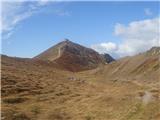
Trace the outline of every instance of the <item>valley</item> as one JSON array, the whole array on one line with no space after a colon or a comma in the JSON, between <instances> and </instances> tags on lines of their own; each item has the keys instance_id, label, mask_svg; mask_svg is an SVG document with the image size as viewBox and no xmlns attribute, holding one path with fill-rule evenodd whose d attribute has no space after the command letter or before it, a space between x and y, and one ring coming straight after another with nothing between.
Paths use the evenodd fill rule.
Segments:
<instances>
[{"instance_id":1,"label":"valley","mask_svg":"<svg viewBox=\"0 0 160 120\"><path fill-rule=\"evenodd\" d=\"M68 47L61 47L62 51L65 48L65 54L57 47L54 47L47 52L40 56L32 59L26 58L20 58L10 57L3 55L1 56L2 68L1 76L2 76L1 82L2 108L2 120L159 120L160 118L160 75L159 77L160 69L160 63L159 58L160 52L160 48L158 47L153 48L143 53L134 56L122 58L121 59L104 64L104 59L97 53L89 49L80 47L82 46L75 47L75 44L69 43ZM64 59L67 55L68 60ZM84 59L79 60L80 57ZM43 59L50 58L47 60Z\"/></svg>"}]
</instances>

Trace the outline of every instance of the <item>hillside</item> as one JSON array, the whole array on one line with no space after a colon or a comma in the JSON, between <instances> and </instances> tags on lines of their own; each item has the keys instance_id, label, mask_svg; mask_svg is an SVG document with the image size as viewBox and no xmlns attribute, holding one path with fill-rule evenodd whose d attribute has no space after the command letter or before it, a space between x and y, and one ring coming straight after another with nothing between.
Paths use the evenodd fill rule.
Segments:
<instances>
[{"instance_id":1,"label":"hillside","mask_svg":"<svg viewBox=\"0 0 160 120\"><path fill-rule=\"evenodd\" d=\"M105 62L105 61L101 55L95 51L89 48L87 48L78 44L72 42L68 40L64 40L66 41L61 42L58 44L50 48L39 55L35 57L35 59L39 59L44 60L54 61L64 68L69 70L72 71L78 71L92 69L97 67L98 65L106 63Z\"/></svg>"},{"instance_id":2,"label":"hillside","mask_svg":"<svg viewBox=\"0 0 160 120\"><path fill-rule=\"evenodd\" d=\"M159 85L160 81L159 76L160 68L159 53L160 47L155 47L145 52L135 56L127 57L115 61L108 64L100 64L97 68L89 70L77 72L69 71L62 66L54 59L48 60L44 57L45 60L39 59L29 59L15 58L1 55L2 69L2 76L1 80L2 88L1 90L2 94L2 120L159 120L160 118L160 89ZM58 59L56 54L54 58ZM61 43L56 46L62 45Z\"/></svg>"},{"instance_id":3,"label":"hillside","mask_svg":"<svg viewBox=\"0 0 160 120\"><path fill-rule=\"evenodd\" d=\"M117 79L124 78L132 80L132 79L137 80L139 80L139 82L152 83L157 83L157 85L159 85L160 77L159 75L160 71L160 47L154 47L149 50L143 53L138 54L138 55L122 58L118 60L115 62L113 62L103 68L103 70L96 71L96 75L100 73L100 77L102 75L106 75L103 77L107 78L110 77L113 79Z\"/></svg>"}]
</instances>

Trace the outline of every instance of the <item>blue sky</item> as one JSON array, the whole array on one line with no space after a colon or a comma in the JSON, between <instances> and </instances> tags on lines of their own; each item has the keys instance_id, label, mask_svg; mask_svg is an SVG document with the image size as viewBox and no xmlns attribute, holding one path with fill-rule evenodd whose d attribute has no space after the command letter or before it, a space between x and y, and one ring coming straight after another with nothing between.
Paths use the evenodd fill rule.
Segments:
<instances>
[{"instance_id":1,"label":"blue sky","mask_svg":"<svg viewBox=\"0 0 160 120\"><path fill-rule=\"evenodd\" d=\"M25 57L33 57L50 47L61 41L65 38L67 38L74 42L81 44L85 46L90 47L101 53L107 52L116 57L122 57L128 55L133 55L146 50L154 46L159 44L158 40L159 38L159 13L158 2L42 2L37 1L33 2L23 2L19 3L15 2L3 2L2 5L2 53L10 56Z\"/></svg>"}]
</instances>

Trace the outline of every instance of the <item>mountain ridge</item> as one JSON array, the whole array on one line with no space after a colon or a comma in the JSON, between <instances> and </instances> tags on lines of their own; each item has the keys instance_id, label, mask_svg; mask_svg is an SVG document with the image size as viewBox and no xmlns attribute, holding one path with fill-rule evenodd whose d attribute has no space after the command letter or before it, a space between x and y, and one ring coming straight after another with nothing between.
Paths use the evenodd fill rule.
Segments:
<instances>
[{"instance_id":1,"label":"mountain ridge","mask_svg":"<svg viewBox=\"0 0 160 120\"><path fill-rule=\"evenodd\" d=\"M45 60L54 61L58 63L65 68L72 71L79 71L83 70L92 69L96 67L101 64L105 64L105 62L109 62L103 58L99 53L94 50L90 48L85 47L76 43L69 41L71 40L66 39L65 40L51 47L45 51L38 55L34 57L34 59L38 59ZM112 59L108 60L111 62Z\"/></svg>"}]
</instances>

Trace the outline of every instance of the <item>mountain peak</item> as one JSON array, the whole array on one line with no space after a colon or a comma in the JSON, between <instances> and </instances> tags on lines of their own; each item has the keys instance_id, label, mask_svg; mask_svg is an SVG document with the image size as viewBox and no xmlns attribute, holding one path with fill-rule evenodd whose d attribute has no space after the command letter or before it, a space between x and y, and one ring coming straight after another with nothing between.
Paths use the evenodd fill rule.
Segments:
<instances>
[{"instance_id":1,"label":"mountain peak","mask_svg":"<svg viewBox=\"0 0 160 120\"><path fill-rule=\"evenodd\" d=\"M106 62L106 63L110 63L116 60L113 58L113 57L106 53L105 53L103 54L102 55L102 56Z\"/></svg>"},{"instance_id":2,"label":"mountain peak","mask_svg":"<svg viewBox=\"0 0 160 120\"><path fill-rule=\"evenodd\" d=\"M76 44L74 43L70 40L66 38L64 39L59 43L56 45L65 46L71 44Z\"/></svg>"},{"instance_id":3,"label":"mountain peak","mask_svg":"<svg viewBox=\"0 0 160 120\"><path fill-rule=\"evenodd\" d=\"M159 51L160 49L160 47L159 46L155 46L151 48L150 51Z\"/></svg>"},{"instance_id":4,"label":"mountain peak","mask_svg":"<svg viewBox=\"0 0 160 120\"><path fill-rule=\"evenodd\" d=\"M156 47L152 47L149 51L148 49L147 54L152 55L160 55L160 47L158 46L154 46Z\"/></svg>"},{"instance_id":5,"label":"mountain peak","mask_svg":"<svg viewBox=\"0 0 160 120\"><path fill-rule=\"evenodd\" d=\"M79 71L83 70L92 69L96 67L100 64L104 64L105 62L103 57L97 52L92 49L88 48L85 47L76 43L72 42L68 39L63 39L65 40L52 47L48 49L42 53L35 57L33 57L37 59L53 61L57 63L61 66L69 70L74 71Z\"/></svg>"},{"instance_id":6,"label":"mountain peak","mask_svg":"<svg viewBox=\"0 0 160 120\"><path fill-rule=\"evenodd\" d=\"M68 39L66 37L62 42L68 43L72 42Z\"/></svg>"}]
</instances>

